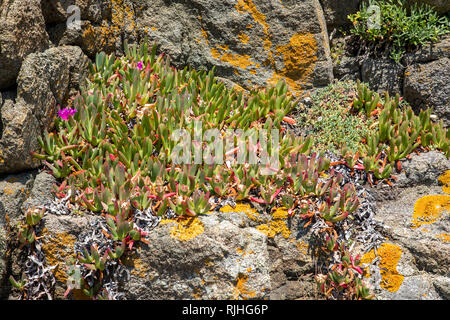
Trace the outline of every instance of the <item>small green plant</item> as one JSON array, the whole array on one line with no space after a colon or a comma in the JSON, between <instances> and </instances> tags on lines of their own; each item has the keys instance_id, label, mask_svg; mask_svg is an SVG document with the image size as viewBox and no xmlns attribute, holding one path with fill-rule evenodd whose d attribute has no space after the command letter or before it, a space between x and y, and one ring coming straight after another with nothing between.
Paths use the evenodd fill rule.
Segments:
<instances>
[{"instance_id":1,"label":"small green plant","mask_svg":"<svg viewBox=\"0 0 450 320\"><path fill-rule=\"evenodd\" d=\"M406 51L415 47L438 41L439 37L450 32L450 21L448 16L440 16L430 5L415 2L412 6L407 7L405 0L370 0L362 2L360 9L357 13L348 16L353 26L351 33L370 43L376 44L381 52L387 48L390 53L390 57L398 63ZM376 16L377 12L372 9L375 7L379 8L380 17ZM379 21L375 20L379 17Z\"/></svg>"}]
</instances>

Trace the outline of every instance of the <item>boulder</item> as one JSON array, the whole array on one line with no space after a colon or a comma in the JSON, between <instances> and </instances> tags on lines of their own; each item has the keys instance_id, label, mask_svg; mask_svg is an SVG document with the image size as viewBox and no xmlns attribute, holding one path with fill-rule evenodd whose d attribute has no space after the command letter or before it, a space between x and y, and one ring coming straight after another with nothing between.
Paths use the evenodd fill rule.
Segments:
<instances>
[{"instance_id":1,"label":"boulder","mask_svg":"<svg viewBox=\"0 0 450 320\"><path fill-rule=\"evenodd\" d=\"M345 6L341 1L335 0L320 0L324 13L328 29L331 32L333 29L349 25L351 25L351 21L348 19L348 15L355 13L359 10L359 6L362 0L350 0L345 2Z\"/></svg>"},{"instance_id":2,"label":"boulder","mask_svg":"<svg viewBox=\"0 0 450 320\"><path fill-rule=\"evenodd\" d=\"M41 9L40 0L6 0L1 2L0 7L0 20L2 21L0 25L0 90L14 85L22 63L28 54L45 50L49 45L49 39L45 27L45 23Z\"/></svg>"},{"instance_id":3,"label":"boulder","mask_svg":"<svg viewBox=\"0 0 450 320\"><path fill-rule=\"evenodd\" d=\"M413 156L411 160L404 162L403 169L407 172L400 175L399 183L402 188L395 189L398 195L392 200L378 202L375 219L381 223L381 233L385 236L386 242L378 250L377 256L381 259L379 267L385 268L378 277L378 286L374 285L380 298L385 299L406 299L410 300L435 299L448 299L448 269L450 265L450 260L448 254L450 247L448 236L450 232L449 225L449 210L450 196L447 189L438 184L438 178L450 169L450 163L441 153L433 151L419 156ZM369 253L362 258L365 264L374 257L373 253ZM371 278L376 283L376 273L372 268Z\"/></svg>"},{"instance_id":4,"label":"boulder","mask_svg":"<svg viewBox=\"0 0 450 320\"><path fill-rule=\"evenodd\" d=\"M49 128L56 115L57 105L63 105L68 98L70 93L75 91L86 76L88 59L78 47L60 47L49 49L43 52L30 54L24 61L17 80L18 84L17 97L4 97L1 112L3 129L0 141L0 173L9 172L16 172L38 167L41 162L31 157L30 152L35 151L39 148L37 137Z\"/></svg>"},{"instance_id":5,"label":"boulder","mask_svg":"<svg viewBox=\"0 0 450 320\"><path fill-rule=\"evenodd\" d=\"M448 127L450 124L450 87L447 85L450 81L450 59L446 57L441 58L441 59L426 63L419 63L411 65L406 69L403 92L405 98L411 105L416 112L429 107L434 108L434 114L444 121L444 125Z\"/></svg>"},{"instance_id":6,"label":"boulder","mask_svg":"<svg viewBox=\"0 0 450 320\"><path fill-rule=\"evenodd\" d=\"M404 67L400 64L396 63L389 58L377 58L377 59L368 57L361 60L361 77L362 81L368 83L370 88L375 91L388 91L392 95L401 92Z\"/></svg>"},{"instance_id":7,"label":"boulder","mask_svg":"<svg viewBox=\"0 0 450 320\"><path fill-rule=\"evenodd\" d=\"M22 215L21 207L23 203L28 196L32 187L35 173L31 172L14 175L9 175L0 179L0 298L4 299L7 294L8 282L8 252L10 248L9 244L10 240L10 227L14 227Z\"/></svg>"},{"instance_id":8,"label":"boulder","mask_svg":"<svg viewBox=\"0 0 450 320\"><path fill-rule=\"evenodd\" d=\"M264 86L268 83L275 83L280 79L285 79L291 89L297 93L312 86L325 86L332 80L332 65L330 57L326 24L320 4L317 0L311 0L299 2L293 1L282 2L265 0L240 1L220 1L198 0L182 3L158 1L143 1L142 13L137 19L137 29L140 37L147 36L150 41L159 45L160 50L169 54L174 64L179 67L190 65L198 69L215 67L218 75L231 80L246 88L254 86Z\"/></svg>"},{"instance_id":9,"label":"boulder","mask_svg":"<svg viewBox=\"0 0 450 320\"><path fill-rule=\"evenodd\" d=\"M176 67L181 68L189 65L197 69L207 69L216 68L216 75L226 78L247 89L257 86L265 86L269 83L275 83L280 79L285 79L293 91L298 93L313 86L325 86L333 79L326 24L322 9L318 0L281 2L266 0L229 0L223 1L199 0L185 2L151 1L132 1L125 0L111 3L106 15L102 15L102 22L95 22L82 13L81 32L68 30L63 23L51 27L52 40L56 45L73 44L80 46L87 55L93 57L99 51L122 53L123 41L134 42L147 37L150 44L157 44L159 52L167 53Z\"/></svg>"}]
</instances>

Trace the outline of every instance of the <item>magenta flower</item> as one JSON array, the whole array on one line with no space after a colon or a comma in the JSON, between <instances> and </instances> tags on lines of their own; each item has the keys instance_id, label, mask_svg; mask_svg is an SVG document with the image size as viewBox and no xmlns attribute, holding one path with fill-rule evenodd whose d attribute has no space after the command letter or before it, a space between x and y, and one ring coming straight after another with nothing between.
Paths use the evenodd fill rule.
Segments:
<instances>
[{"instance_id":1,"label":"magenta flower","mask_svg":"<svg viewBox=\"0 0 450 320\"><path fill-rule=\"evenodd\" d=\"M137 64L137 67L141 72L143 68L143 62L141 61L140 60Z\"/></svg>"},{"instance_id":2,"label":"magenta flower","mask_svg":"<svg viewBox=\"0 0 450 320\"><path fill-rule=\"evenodd\" d=\"M73 116L77 111L77 110L73 108L74 109L72 109L65 108L58 111L58 116L63 120L68 120L69 116Z\"/></svg>"}]
</instances>

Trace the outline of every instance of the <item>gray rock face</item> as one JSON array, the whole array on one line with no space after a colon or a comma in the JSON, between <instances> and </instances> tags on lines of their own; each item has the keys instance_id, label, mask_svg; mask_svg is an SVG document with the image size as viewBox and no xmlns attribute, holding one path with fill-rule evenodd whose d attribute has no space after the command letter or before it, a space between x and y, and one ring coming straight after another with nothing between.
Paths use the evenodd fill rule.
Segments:
<instances>
[{"instance_id":1,"label":"gray rock face","mask_svg":"<svg viewBox=\"0 0 450 320\"><path fill-rule=\"evenodd\" d=\"M419 155L415 154L412 155L411 159L406 159L402 161L402 171L398 176L397 185L401 187L412 187L418 185L438 185L438 179L446 170L450 170L450 160L445 157L441 152L435 151L430 151Z\"/></svg>"},{"instance_id":2,"label":"gray rock face","mask_svg":"<svg viewBox=\"0 0 450 320\"><path fill-rule=\"evenodd\" d=\"M345 4L338 0L320 0L322 5L326 20L329 31L331 31L336 28L351 24L350 20L348 19L348 15L357 12L361 1L359 0L351 0L345 1Z\"/></svg>"},{"instance_id":3,"label":"gray rock face","mask_svg":"<svg viewBox=\"0 0 450 320\"><path fill-rule=\"evenodd\" d=\"M8 228L8 222L11 226L15 225L22 213L21 210L21 206L27 197L33 184L34 177L33 173L23 173L18 175L8 175L0 180L0 297L3 298L7 291L5 284L7 280L7 261L8 241L9 241L7 232Z\"/></svg>"},{"instance_id":4,"label":"gray rock face","mask_svg":"<svg viewBox=\"0 0 450 320\"><path fill-rule=\"evenodd\" d=\"M0 140L0 173L13 172L35 168L41 163L31 157L30 152L39 149L37 138L44 130L48 129L56 114L57 105L66 101L70 90L75 90L85 76L88 60L86 56L82 53L80 48L73 47L50 48L44 52L30 54L24 61L18 79L17 98L5 97L1 110L3 130Z\"/></svg>"},{"instance_id":5,"label":"gray rock face","mask_svg":"<svg viewBox=\"0 0 450 320\"><path fill-rule=\"evenodd\" d=\"M448 254L450 247L447 237L450 232L449 217L447 208L450 197L438 182L438 178L448 170L450 170L450 162L439 152L434 151L415 156L403 162L404 171L399 177L398 184L404 189L398 189L398 195L394 200L379 202L376 219L384 224L382 232L386 237L387 241L397 246L400 257L397 264L394 260L392 254L385 257L392 267L395 264L397 274L385 277L385 281L396 281L395 290L379 290L380 297L384 299L448 299L448 270L450 266L450 259Z\"/></svg>"},{"instance_id":6,"label":"gray rock face","mask_svg":"<svg viewBox=\"0 0 450 320\"><path fill-rule=\"evenodd\" d=\"M365 58L361 63L361 78L363 82L369 83L371 89L377 91L388 91L391 95L395 95L396 93L401 92L404 67L400 64L396 63L392 60L388 58L372 59L374 58Z\"/></svg>"},{"instance_id":7,"label":"gray rock face","mask_svg":"<svg viewBox=\"0 0 450 320\"><path fill-rule=\"evenodd\" d=\"M0 27L0 89L4 89L13 85L19 72L23 60L28 54L45 50L49 44L49 39L45 27L45 22L41 12L40 0L6 0L1 2L0 7L0 18L1 22Z\"/></svg>"},{"instance_id":8,"label":"gray rock face","mask_svg":"<svg viewBox=\"0 0 450 320\"><path fill-rule=\"evenodd\" d=\"M147 37L150 43L158 45L159 51L167 53L176 67L182 68L188 64L197 69L209 69L215 66L217 75L230 80L247 89L253 86L264 86L268 83L275 83L281 78L286 79L293 91L297 92L314 86L324 86L332 80L332 66L329 50L327 29L322 9L318 0L280 2L267 0L237 1L232 0L222 1L198 0L185 2L155 1L140 0L136 1L111 2L109 10L102 8L102 23L96 23L82 13L81 32L75 32L67 29L62 23L52 29L53 40L56 45L73 44L80 46L89 56L94 56L96 52L103 51L121 53L124 38L131 42Z\"/></svg>"},{"instance_id":9,"label":"gray rock face","mask_svg":"<svg viewBox=\"0 0 450 320\"><path fill-rule=\"evenodd\" d=\"M275 82L281 78L285 79L295 92L314 85L327 85L332 78L332 68L329 52L327 31L322 10L318 1L284 2L262 0L246 1L226 1L214 2L203 0L191 1L187 3L169 3L159 0L157 1L142 1L143 5L142 16L137 19L137 29L141 37L147 35L150 41L159 44L161 50L169 54L177 66L191 65L195 68L216 67L218 75L229 79L245 87L250 87L254 85L265 86L267 82Z\"/></svg>"},{"instance_id":10,"label":"gray rock face","mask_svg":"<svg viewBox=\"0 0 450 320\"><path fill-rule=\"evenodd\" d=\"M448 84L450 83L450 59L445 57L432 62L421 64L414 64L408 67L405 73L404 92L404 96L407 101L411 103L415 111L429 107L433 107L435 113L439 118L443 120L446 126L450 125L450 88Z\"/></svg>"}]
</instances>

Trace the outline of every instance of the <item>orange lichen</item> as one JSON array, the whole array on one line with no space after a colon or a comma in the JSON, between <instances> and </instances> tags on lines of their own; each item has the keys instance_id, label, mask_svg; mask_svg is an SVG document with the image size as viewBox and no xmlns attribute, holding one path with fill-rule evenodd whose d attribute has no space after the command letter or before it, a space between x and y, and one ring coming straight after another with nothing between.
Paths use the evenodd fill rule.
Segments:
<instances>
[{"instance_id":1,"label":"orange lichen","mask_svg":"<svg viewBox=\"0 0 450 320\"><path fill-rule=\"evenodd\" d=\"M450 194L450 170L448 170L442 175L438 178L439 182L441 182L443 185L443 192L449 194Z\"/></svg>"},{"instance_id":2,"label":"orange lichen","mask_svg":"<svg viewBox=\"0 0 450 320\"><path fill-rule=\"evenodd\" d=\"M303 241L300 241L296 243L297 248L301 254L305 255L305 257L308 253L309 248L309 244Z\"/></svg>"},{"instance_id":3,"label":"orange lichen","mask_svg":"<svg viewBox=\"0 0 450 320\"><path fill-rule=\"evenodd\" d=\"M58 266L52 270L55 277L58 282L63 283L67 283L68 275L66 274L64 262L69 257L75 258L76 256L73 250L74 245L77 239L73 236L65 232L53 234L48 232L48 231L45 227L42 232L43 239L42 244L42 250L45 254L46 262L48 266Z\"/></svg>"},{"instance_id":4,"label":"orange lichen","mask_svg":"<svg viewBox=\"0 0 450 320\"><path fill-rule=\"evenodd\" d=\"M88 23L82 35L83 40L87 45L87 49L91 52L100 51L99 49L107 48L110 49L114 48L117 41L120 40L120 35L123 29L129 32L134 30L136 26L133 9L124 3L124 0L112 0L108 3L111 10L111 21L103 20L100 26L94 26L90 23Z\"/></svg>"},{"instance_id":5,"label":"orange lichen","mask_svg":"<svg viewBox=\"0 0 450 320\"><path fill-rule=\"evenodd\" d=\"M421 198L415 203L413 217L413 223L412 228L417 228L425 224L430 224L435 222L440 219L450 212L450 196L444 195L429 195Z\"/></svg>"},{"instance_id":6,"label":"orange lichen","mask_svg":"<svg viewBox=\"0 0 450 320\"><path fill-rule=\"evenodd\" d=\"M259 213L248 204L241 203L237 203L235 208L232 207L228 205L221 208L220 211L225 213L234 212L242 212L246 213L247 217L252 220L255 221L262 221L259 217Z\"/></svg>"},{"instance_id":7,"label":"orange lichen","mask_svg":"<svg viewBox=\"0 0 450 320\"><path fill-rule=\"evenodd\" d=\"M286 208L284 207L280 207L276 209L275 210L272 215L272 218L275 219L286 219L288 217L288 213Z\"/></svg>"},{"instance_id":8,"label":"orange lichen","mask_svg":"<svg viewBox=\"0 0 450 320\"><path fill-rule=\"evenodd\" d=\"M402 254L402 251L400 247L396 245L384 243L377 249L377 254L380 258L380 266L379 264L380 272L382 277L380 286L390 292L396 292L400 287L405 277L397 271L397 266L399 261ZM366 264L372 262L376 257L374 250L371 250L362 257L361 262L362 264Z\"/></svg>"},{"instance_id":9,"label":"orange lichen","mask_svg":"<svg viewBox=\"0 0 450 320\"><path fill-rule=\"evenodd\" d=\"M176 226L172 227L170 231L171 237L176 239L180 241L186 241L191 240L204 232L204 224L200 221L198 217L189 217L178 221L171 219L165 219L161 220L160 224L176 223Z\"/></svg>"},{"instance_id":10,"label":"orange lichen","mask_svg":"<svg viewBox=\"0 0 450 320\"><path fill-rule=\"evenodd\" d=\"M246 44L248 43L250 38L249 37L249 36L242 32L238 35L239 40L243 43Z\"/></svg>"},{"instance_id":11,"label":"orange lichen","mask_svg":"<svg viewBox=\"0 0 450 320\"><path fill-rule=\"evenodd\" d=\"M307 83L314 71L315 65L317 61L317 42L313 34L309 33L304 34L294 34L291 38L289 43L282 46L278 46L276 50L277 54L283 58L284 64L284 68L279 71L275 71L272 78L268 82L275 85L280 79L284 79L291 89L295 92L301 92L303 85Z\"/></svg>"},{"instance_id":12,"label":"orange lichen","mask_svg":"<svg viewBox=\"0 0 450 320\"><path fill-rule=\"evenodd\" d=\"M235 300L241 299L246 300L250 298L254 298L256 295L255 291L250 290L247 288L248 276L249 275L239 274L236 280L236 284L234 289L234 293L233 295Z\"/></svg>"},{"instance_id":13,"label":"orange lichen","mask_svg":"<svg viewBox=\"0 0 450 320\"><path fill-rule=\"evenodd\" d=\"M450 234L442 233L444 234L440 234L436 235L436 237L442 240L442 241L447 243L450 242Z\"/></svg>"},{"instance_id":14,"label":"orange lichen","mask_svg":"<svg viewBox=\"0 0 450 320\"><path fill-rule=\"evenodd\" d=\"M284 221L282 220L272 220L267 224L263 224L257 227L258 228L256 229L265 234L269 237L272 238L281 233L283 237L287 239L290 236L291 232Z\"/></svg>"}]
</instances>

